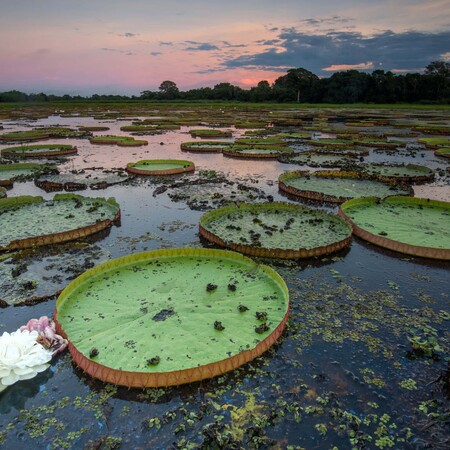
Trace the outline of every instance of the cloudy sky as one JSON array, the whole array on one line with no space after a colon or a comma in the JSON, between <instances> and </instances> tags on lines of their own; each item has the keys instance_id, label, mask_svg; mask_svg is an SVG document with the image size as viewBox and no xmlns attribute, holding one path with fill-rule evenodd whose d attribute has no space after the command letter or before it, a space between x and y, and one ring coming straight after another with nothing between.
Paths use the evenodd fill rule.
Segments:
<instances>
[{"instance_id":1,"label":"cloudy sky","mask_svg":"<svg viewBox=\"0 0 450 450\"><path fill-rule=\"evenodd\" d=\"M228 0L218 2L211 0L1 0L0 29L0 91L15 89L28 92L89 95L95 93L138 94L144 90L156 90L163 80L172 80L183 90L227 81L248 89L264 79L272 82L290 68L303 67L321 76L330 76L334 71L354 68L369 71L377 69L391 70L397 73L420 71L431 61L439 59L450 61L450 0L317 0Z\"/></svg>"}]
</instances>

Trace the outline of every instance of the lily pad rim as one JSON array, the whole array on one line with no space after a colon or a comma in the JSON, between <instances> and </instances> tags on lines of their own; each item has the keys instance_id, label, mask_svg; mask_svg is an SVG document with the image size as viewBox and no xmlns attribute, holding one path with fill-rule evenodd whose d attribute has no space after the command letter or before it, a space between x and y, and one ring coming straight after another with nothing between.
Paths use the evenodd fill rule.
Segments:
<instances>
[{"instance_id":1,"label":"lily pad rim","mask_svg":"<svg viewBox=\"0 0 450 450\"><path fill-rule=\"evenodd\" d=\"M250 256L286 259L297 259L315 257L333 253L345 248L350 245L352 237L352 231L351 226L347 226L348 234L345 238L330 244L320 246L309 249L302 248L294 249L290 249L259 247L245 244L234 243L227 243L219 236L207 229L207 222L213 218L239 210L264 209L290 209L298 211L313 211L318 214L332 218L332 220L338 220L345 226L344 222L340 221L337 215L324 211L314 210L305 206L284 202L268 202L266 203L257 203L253 204L247 203L241 203L237 205L230 205L214 210L207 212L200 217L199 222L199 234L208 240L222 247L230 249Z\"/></svg>"},{"instance_id":2,"label":"lily pad rim","mask_svg":"<svg viewBox=\"0 0 450 450\"><path fill-rule=\"evenodd\" d=\"M169 175L179 174L189 172L195 171L195 163L191 161L186 160L170 159L152 159L150 160L140 160L136 162L131 162L127 164L126 169L129 172L135 174L148 176ZM144 169L136 168L134 166L141 163L150 163L149 166L152 164L177 163L181 166L187 166L185 167L176 167L169 169L153 170L149 169L149 170Z\"/></svg>"},{"instance_id":3,"label":"lily pad rim","mask_svg":"<svg viewBox=\"0 0 450 450\"><path fill-rule=\"evenodd\" d=\"M349 222L353 229L353 234L375 245L399 252L415 256L443 260L450 260L450 249L445 249L415 245L402 242L372 233L357 225L346 213L352 206L364 204L369 204L392 203L396 202L411 203L428 206L432 205L445 208L450 211L450 203L438 200L404 196L390 196L383 199L376 197L365 197L348 200L339 206L338 214Z\"/></svg>"},{"instance_id":4,"label":"lily pad rim","mask_svg":"<svg viewBox=\"0 0 450 450\"><path fill-rule=\"evenodd\" d=\"M71 241L91 235L110 227L112 224L120 219L120 207L114 198L107 199L103 198L86 197L74 194L56 194L51 201L64 201L78 198L83 199L87 198L93 200L107 203L115 208L116 212L113 219L106 219L86 226L60 232L41 235L18 239L11 241L5 246L0 246L0 252L30 248L31 247L48 245ZM34 203L42 203L46 201L42 196L18 196L16 197L2 198L0 201L0 209L11 208L21 204L24 205Z\"/></svg>"},{"instance_id":5,"label":"lily pad rim","mask_svg":"<svg viewBox=\"0 0 450 450\"><path fill-rule=\"evenodd\" d=\"M313 171L298 170L296 171L288 171L281 174L278 179L279 183L279 189L286 193L294 196L322 202L339 203L343 203L353 198L347 197L340 197L335 195L323 194L317 191L303 190L290 186L284 182L290 179L303 176L317 176L325 178L344 178L365 180L372 181L376 181L394 186L400 187L409 192L403 196L413 197L414 193L412 187L391 179L388 180L378 175L370 175L362 172L343 170L333 170Z\"/></svg>"},{"instance_id":6,"label":"lily pad rim","mask_svg":"<svg viewBox=\"0 0 450 450\"><path fill-rule=\"evenodd\" d=\"M54 313L54 318L58 332L69 340L68 348L76 364L92 376L106 382L131 387L157 387L177 385L198 381L220 375L236 368L252 360L266 351L278 340L284 329L289 316L290 306L288 289L282 277L271 267L257 263L251 259L241 254L227 250L196 248L173 248L171 249L161 249L131 254L108 261L86 271L66 286L57 298ZM70 336L66 335L58 320L58 310L77 287L91 277L103 272L103 270L143 261L151 257L156 257L160 259L164 257L176 257L178 256L201 256L226 258L249 263L261 268L277 285L283 294L286 307L284 317L268 336L254 347L243 351L231 357L200 366L168 372L135 372L118 370L95 362L80 352L70 341Z\"/></svg>"}]
</instances>

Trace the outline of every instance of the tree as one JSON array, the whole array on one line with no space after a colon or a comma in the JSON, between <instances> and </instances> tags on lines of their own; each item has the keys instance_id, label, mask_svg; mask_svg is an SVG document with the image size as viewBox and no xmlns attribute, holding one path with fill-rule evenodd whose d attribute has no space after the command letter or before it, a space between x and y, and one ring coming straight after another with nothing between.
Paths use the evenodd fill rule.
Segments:
<instances>
[{"instance_id":1,"label":"tree","mask_svg":"<svg viewBox=\"0 0 450 450\"><path fill-rule=\"evenodd\" d=\"M232 83L225 82L224 83L220 83L214 86L212 93L214 99L228 100L232 100L236 99L237 93L237 92L240 88L231 84Z\"/></svg>"},{"instance_id":2,"label":"tree","mask_svg":"<svg viewBox=\"0 0 450 450\"><path fill-rule=\"evenodd\" d=\"M270 100L270 99L272 95L272 90L270 85L268 81L266 80L261 80L256 87L252 87L250 91L250 97L251 101L261 102L264 101Z\"/></svg>"},{"instance_id":3,"label":"tree","mask_svg":"<svg viewBox=\"0 0 450 450\"><path fill-rule=\"evenodd\" d=\"M311 95L313 91L314 84L318 82L319 79L317 75L303 68L289 69L287 74L276 79L274 83L274 91L277 91L283 95L283 97L287 95L290 100L300 102L307 102L311 100Z\"/></svg>"},{"instance_id":4,"label":"tree","mask_svg":"<svg viewBox=\"0 0 450 450\"><path fill-rule=\"evenodd\" d=\"M160 98L164 99L171 100L178 98L179 98L179 90L175 82L168 80L164 80L159 87L160 94Z\"/></svg>"},{"instance_id":5,"label":"tree","mask_svg":"<svg viewBox=\"0 0 450 450\"><path fill-rule=\"evenodd\" d=\"M324 101L332 103L349 103L366 102L369 94L372 80L370 75L356 70L346 70L348 71L335 72L327 81L326 91L324 95Z\"/></svg>"},{"instance_id":6,"label":"tree","mask_svg":"<svg viewBox=\"0 0 450 450\"><path fill-rule=\"evenodd\" d=\"M450 63L448 62L438 60L430 63L425 69L425 76L428 80L427 84L432 92L432 100L441 101L448 98L450 94Z\"/></svg>"},{"instance_id":7,"label":"tree","mask_svg":"<svg viewBox=\"0 0 450 450\"><path fill-rule=\"evenodd\" d=\"M427 65L425 69L425 74L432 75L440 75L445 77L446 78L450 78L450 62L443 61L441 60L437 60L439 61L434 61Z\"/></svg>"}]
</instances>

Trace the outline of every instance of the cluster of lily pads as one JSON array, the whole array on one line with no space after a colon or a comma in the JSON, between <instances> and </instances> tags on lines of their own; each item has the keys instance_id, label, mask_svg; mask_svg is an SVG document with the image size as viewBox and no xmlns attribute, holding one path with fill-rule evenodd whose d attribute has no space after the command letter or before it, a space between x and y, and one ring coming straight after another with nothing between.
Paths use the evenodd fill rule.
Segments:
<instances>
[{"instance_id":1,"label":"cluster of lily pads","mask_svg":"<svg viewBox=\"0 0 450 450\"><path fill-rule=\"evenodd\" d=\"M55 313L56 325L51 321L41 330L34 329L34 321L27 329L0 337L12 348L23 346L27 364L5 352L0 355L0 377L5 387L21 379L30 378L44 369L57 348L62 349L70 339L72 357L77 365L91 375L104 381L127 386L151 387L175 385L209 378L237 368L267 350L282 335L289 313L289 298L286 284L276 272L234 252L188 248L149 252L112 260L87 271L71 283L58 298ZM204 139L232 138L232 130L192 129L188 133L199 140L181 143L182 151L219 153L236 158L277 159L282 162L317 167L340 167L346 170L286 172L279 177L280 190L290 195L315 201L342 203L338 215L289 203L238 204L214 210L201 217L199 227L200 235L213 244L255 257L294 259L316 257L339 251L350 245L352 233L380 246L417 256L450 260L449 212L448 203L413 199L411 186L403 183L431 181L436 174L429 168L417 165L360 164L371 148L394 150L404 145L403 141L384 136L359 134L358 129L382 126L382 121L347 121L344 129L336 127L324 118L310 121L299 118L272 117L257 121L244 116L239 119L212 117L208 125L241 128L261 128L232 141L216 141ZM114 200L92 199L79 196L57 196L49 202L33 196L2 200L1 209L0 251L64 242L107 228L119 217L120 211ZM129 147L148 145L147 141L125 136L89 136L92 131L107 131L107 127L85 127L74 130L57 127L0 135L3 142L65 137L88 136L91 144L116 145ZM192 161L160 159L129 163L126 169L129 173L143 175L169 175L195 171ZM206 125L198 119L179 117L136 121L120 130L136 134L153 134L186 126ZM76 147L60 145L28 145L3 149L2 157L15 158L76 154ZM0 168L0 177L11 180L29 173L41 173L41 166L8 164ZM448 154L448 138L426 138L421 142L441 156ZM46 177L35 182L55 190L57 181ZM412 128L419 132L438 132L431 126ZM337 137L316 137L315 132L332 133ZM62 188L69 190L69 181L63 181ZM99 118L110 118L112 113L103 113ZM50 215L59 217L57 221L47 220ZM271 132L268 126L283 127Z\"/></svg>"}]
</instances>

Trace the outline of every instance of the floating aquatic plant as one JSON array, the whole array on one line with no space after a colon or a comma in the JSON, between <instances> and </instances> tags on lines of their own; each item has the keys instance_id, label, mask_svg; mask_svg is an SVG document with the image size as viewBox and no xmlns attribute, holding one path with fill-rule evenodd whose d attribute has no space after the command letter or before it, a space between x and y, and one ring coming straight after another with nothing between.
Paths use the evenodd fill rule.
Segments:
<instances>
[{"instance_id":1,"label":"floating aquatic plant","mask_svg":"<svg viewBox=\"0 0 450 450\"><path fill-rule=\"evenodd\" d=\"M36 331L38 333L37 342L38 342L47 349L51 351L53 356L66 348L68 341L58 334L56 332L55 322L46 316L42 316L38 319L32 319L28 321L28 323L20 328L20 332L28 330L31 333Z\"/></svg>"},{"instance_id":2,"label":"floating aquatic plant","mask_svg":"<svg viewBox=\"0 0 450 450\"><path fill-rule=\"evenodd\" d=\"M0 392L18 381L32 378L49 367L49 362L53 356L65 349L68 343L66 339L57 334L54 321L46 316L42 316L38 319L32 319L18 330L11 333L5 332L0 338Z\"/></svg>"},{"instance_id":3,"label":"floating aquatic plant","mask_svg":"<svg viewBox=\"0 0 450 450\"><path fill-rule=\"evenodd\" d=\"M38 342L39 332L26 329L16 331L11 333L5 332L0 338L0 392L18 381L30 379L48 368L48 362L51 360L53 353Z\"/></svg>"}]
</instances>

